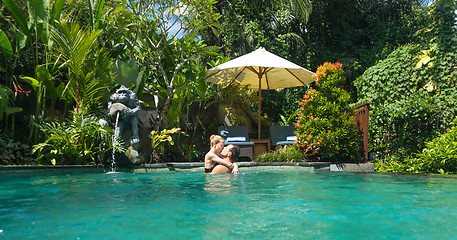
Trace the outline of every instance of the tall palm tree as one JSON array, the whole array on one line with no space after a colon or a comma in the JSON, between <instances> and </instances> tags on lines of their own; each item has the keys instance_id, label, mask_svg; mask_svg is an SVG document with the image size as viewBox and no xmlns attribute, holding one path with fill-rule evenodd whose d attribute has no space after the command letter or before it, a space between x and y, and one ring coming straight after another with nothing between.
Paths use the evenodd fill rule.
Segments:
<instances>
[{"instance_id":1,"label":"tall palm tree","mask_svg":"<svg viewBox=\"0 0 457 240\"><path fill-rule=\"evenodd\" d=\"M310 14L312 9L312 5L311 0L243 0L247 5L256 6L265 10L273 9L276 7L289 10L294 17L298 18L301 22L306 23ZM223 1L225 0L220 0Z\"/></svg>"},{"instance_id":2,"label":"tall palm tree","mask_svg":"<svg viewBox=\"0 0 457 240\"><path fill-rule=\"evenodd\" d=\"M222 16L221 21L223 36L217 36L210 34L205 37L210 45L216 45L225 47L222 51L233 57L248 53L256 48L259 43L255 39L265 39L262 41L273 42L277 35L281 34L283 38L286 37L288 42L301 42L302 40L297 31L303 31L300 27L306 23L311 12L312 4L310 0L219 0L215 6ZM293 52L291 48L287 52ZM266 36L259 36L264 33Z\"/></svg>"}]
</instances>

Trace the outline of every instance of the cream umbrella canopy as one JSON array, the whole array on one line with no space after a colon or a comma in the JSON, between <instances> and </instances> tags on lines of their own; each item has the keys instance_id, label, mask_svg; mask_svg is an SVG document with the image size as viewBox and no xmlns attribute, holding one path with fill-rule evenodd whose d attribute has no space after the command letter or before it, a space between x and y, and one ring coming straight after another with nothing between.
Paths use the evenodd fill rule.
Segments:
<instances>
[{"instance_id":1,"label":"cream umbrella canopy","mask_svg":"<svg viewBox=\"0 0 457 240\"><path fill-rule=\"evenodd\" d=\"M259 89L259 104L258 127L258 137L260 140L261 90L265 90L304 86L309 84L314 81L313 72L269 52L262 47L252 52L234 59L208 70L205 75L205 81L226 86L236 83L254 89Z\"/></svg>"}]
</instances>

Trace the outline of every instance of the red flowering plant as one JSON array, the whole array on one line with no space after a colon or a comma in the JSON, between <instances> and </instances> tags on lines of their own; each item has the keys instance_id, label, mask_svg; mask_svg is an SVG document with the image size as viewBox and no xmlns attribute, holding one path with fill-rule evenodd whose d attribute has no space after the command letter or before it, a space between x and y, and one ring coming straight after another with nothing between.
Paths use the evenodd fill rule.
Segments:
<instances>
[{"instance_id":1,"label":"red flowering plant","mask_svg":"<svg viewBox=\"0 0 457 240\"><path fill-rule=\"evenodd\" d=\"M330 63L326 62L318 68L314 76L316 79L316 89L312 89L305 94L301 102L296 126L297 139L294 144L299 146L309 158L314 158L326 161L357 161L360 157L358 154L361 141L361 137L358 130L355 126L355 114L353 109L350 105L350 95L345 90L338 87L344 82L343 69L341 63Z\"/></svg>"}]
</instances>

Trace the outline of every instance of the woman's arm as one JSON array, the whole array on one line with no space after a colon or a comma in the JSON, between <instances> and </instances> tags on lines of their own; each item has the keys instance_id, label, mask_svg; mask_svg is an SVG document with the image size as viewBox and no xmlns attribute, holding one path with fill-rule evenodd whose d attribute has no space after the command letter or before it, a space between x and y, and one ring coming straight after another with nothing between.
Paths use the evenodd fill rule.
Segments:
<instances>
[{"instance_id":1,"label":"woman's arm","mask_svg":"<svg viewBox=\"0 0 457 240\"><path fill-rule=\"evenodd\" d=\"M234 168L234 164L233 164L228 161L221 158L215 154L213 154L215 153L211 154L211 156L210 160L225 166L229 168L229 169L233 169Z\"/></svg>"}]
</instances>

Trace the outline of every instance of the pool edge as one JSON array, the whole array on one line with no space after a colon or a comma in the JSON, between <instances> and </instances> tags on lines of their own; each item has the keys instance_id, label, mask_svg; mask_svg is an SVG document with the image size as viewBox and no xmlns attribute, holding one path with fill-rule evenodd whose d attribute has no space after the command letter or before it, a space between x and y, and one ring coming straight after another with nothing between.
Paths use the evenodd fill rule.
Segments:
<instances>
[{"instance_id":1,"label":"pool edge","mask_svg":"<svg viewBox=\"0 0 457 240\"><path fill-rule=\"evenodd\" d=\"M327 162L275 162L271 163L261 162L238 162L240 170L247 169L282 169L291 168L300 169L308 171L319 171L342 172L350 172L369 173L374 172L374 163L340 163L336 164ZM204 162L174 162L168 163L144 164L133 168L133 172L142 173L148 173L160 171L203 171ZM0 166L0 172L9 171L18 171L39 170L43 171L54 170L94 171L102 171L106 167L93 165L58 165L54 166Z\"/></svg>"}]
</instances>

